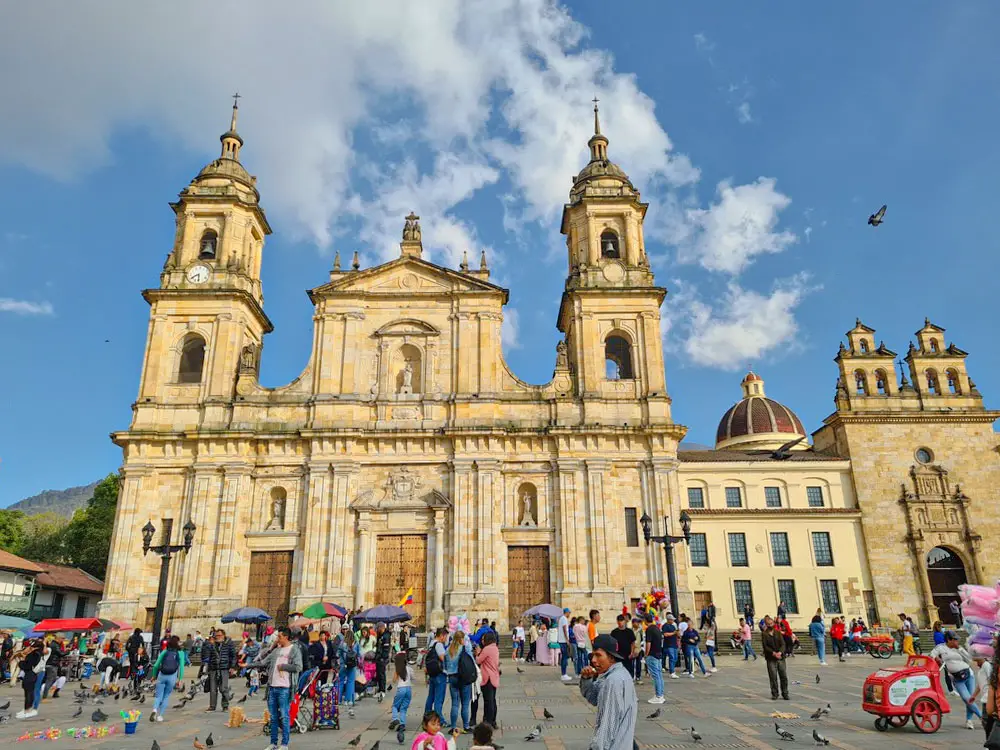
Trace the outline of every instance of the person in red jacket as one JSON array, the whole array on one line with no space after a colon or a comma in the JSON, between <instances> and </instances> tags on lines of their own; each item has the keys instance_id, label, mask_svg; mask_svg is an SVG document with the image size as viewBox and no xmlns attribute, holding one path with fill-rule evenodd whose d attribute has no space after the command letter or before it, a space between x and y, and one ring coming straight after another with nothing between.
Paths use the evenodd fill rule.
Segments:
<instances>
[{"instance_id":1,"label":"person in red jacket","mask_svg":"<svg viewBox=\"0 0 1000 750\"><path fill-rule=\"evenodd\" d=\"M840 662L845 662L846 632L846 627L843 618L835 617L832 622L830 631L830 635L834 650L837 654Z\"/></svg>"},{"instance_id":2,"label":"person in red jacket","mask_svg":"<svg viewBox=\"0 0 1000 750\"><path fill-rule=\"evenodd\" d=\"M785 656L794 656L793 649L794 651L795 636L787 619L783 617L776 622L776 627L782 635L785 643Z\"/></svg>"}]
</instances>

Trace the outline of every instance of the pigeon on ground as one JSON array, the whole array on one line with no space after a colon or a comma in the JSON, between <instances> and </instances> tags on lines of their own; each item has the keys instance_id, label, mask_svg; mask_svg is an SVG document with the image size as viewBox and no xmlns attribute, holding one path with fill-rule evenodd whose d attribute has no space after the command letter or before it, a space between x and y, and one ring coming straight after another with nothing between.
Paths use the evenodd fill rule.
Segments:
<instances>
[{"instance_id":1,"label":"pigeon on ground","mask_svg":"<svg viewBox=\"0 0 1000 750\"><path fill-rule=\"evenodd\" d=\"M887 205L883 205L876 213L870 216L867 223L871 226L876 227L883 223L884 217L887 207Z\"/></svg>"},{"instance_id":2,"label":"pigeon on ground","mask_svg":"<svg viewBox=\"0 0 1000 750\"><path fill-rule=\"evenodd\" d=\"M523 670L520 666L516 667L516 670L518 674L523 674L525 670Z\"/></svg>"},{"instance_id":3,"label":"pigeon on ground","mask_svg":"<svg viewBox=\"0 0 1000 750\"><path fill-rule=\"evenodd\" d=\"M369 750L379 750L380 742L378 739L375 743Z\"/></svg>"},{"instance_id":4,"label":"pigeon on ground","mask_svg":"<svg viewBox=\"0 0 1000 750\"><path fill-rule=\"evenodd\" d=\"M106 721L109 716L99 709L96 709L93 713L91 719L96 723L100 723Z\"/></svg>"},{"instance_id":5,"label":"pigeon on ground","mask_svg":"<svg viewBox=\"0 0 1000 750\"><path fill-rule=\"evenodd\" d=\"M10 706L11 701L7 700L3 705L0 705L0 710L7 710Z\"/></svg>"},{"instance_id":6,"label":"pigeon on ground","mask_svg":"<svg viewBox=\"0 0 1000 750\"><path fill-rule=\"evenodd\" d=\"M363 735L358 735L357 737L352 740L348 742L348 745L354 747L358 746L361 740L362 736Z\"/></svg>"},{"instance_id":7,"label":"pigeon on ground","mask_svg":"<svg viewBox=\"0 0 1000 750\"><path fill-rule=\"evenodd\" d=\"M83 709L82 705L80 705L77 710L72 716L71 718L78 718L82 713Z\"/></svg>"},{"instance_id":8,"label":"pigeon on ground","mask_svg":"<svg viewBox=\"0 0 1000 750\"><path fill-rule=\"evenodd\" d=\"M820 734L814 729L812 732L812 737L816 745L829 745L831 741Z\"/></svg>"},{"instance_id":9,"label":"pigeon on ground","mask_svg":"<svg viewBox=\"0 0 1000 750\"><path fill-rule=\"evenodd\" d=\"M541 737L542 733L542 727L539 723L525 738L524 737L525 741L532 741Z\"/></svg>"},{"instance_id":10,"label":"pigeon on ground","mask_svg":"<svg viewBox=\"0 0 1000 750\"><path fill-rule=\"evenodd\" d=\"M396 732L396 738L398 743L402 745L405 741L405 730L401 725Z\"/></svg>"},{"instance_id":11,"label":"pigeon on ground","mask_svg":"<svg viewBox=\"0 0 1000 750\"><path fill-rule=\"evenodd\" d=\"M146 696L144 695L142 695L139 700L139 703L144 703L146 698Z\"/></svg>"},{"instance_id":12,"label":"pigeon on ground","mask_svg":"<svg viewBox=\"0 0 1000 750\"><path fill-rule=\"evenodd\" d=\"M91 689L90 686L85 684L81 681L80 685L80 689L89 691Z\"/></svg>"},{"instance_id":13,"label":"pigeon on ground","mask_svg":"<svg viewBox=\"0 0 1000 750\"><path fill-rule=\"evenodd\" d=\"M213 747L215 744L213 737L213 733L212 735L211 731L207 738L205 743L207 747Z\"/></svg>"},{"instance_id":14,"label":"pigeon on ground","mask_svg":"<svg viewBox=\"0 0 1000 750\"><path fill-rule=\"evenodd\" d=\"M821 675L817 674L815 676L815 682L816 684L820 684L821 680L820 676Z\"/></svg>"},{"instance_id":15,"label":"pigeon on ground","mask_svg":"<svg viewBox=\"0 0 1000 750\"><path fill-rule=\"evenodd\" d=\"M197 750L206 750L206 746L198 740L196 735L193 742L193 747Z\"/></svg>"},{"instance_id":16,"label":"pigeon on ground","mask_svg":"<svg viewBox=\"0 0 1000 750\"><path fill-rule=\"evenodd\" d=\"M555 716L546 708L548 707L543 707L543 715L546 720L551 720L555 718Z\"/></svg>"},{"instance_id":17,"label":"pigeon on ground","mask_svg":"<svg viewBox=\"0 0 1000 750\"><path fill-rule=\"evenodd\" d=\"M775 722L775 728L776 732L781 739L788 741L794 741L794 735L787 731L783 729Z\"/></svg>"},{"instance_id":18,"label":"pigeon on ground","mask_svg":"<svg viewBox=\"0 0 1000 750\"><path fill-rule=\"evenodd\" d=\"M151 746L150 750L160 750L160 747L157 741L157 740L154 739Z\"/></svg>"},{"instance_id":19,"label":"pigeon on ground","mask_svg":"<svg viewBox=\"0 0 1000 750\"><path fill-rule=\"evenodd\" d=\"M240 699L236 702L241 704L246 702L249 694L248 694L246 695L245 695Z\"/></svg>"},{"instance_id":20,"label":"pigeon on ground","mask_svg":"<svg viewBox=\"0 0 1000 750\"><path fill-rule=\"evenodd\" d=\"M114 700L117 701L119 700L121 696L120 692L117 692L115 695Z\"/></svg>"},{"instance_id":21,"label":"pigeon on ground","mask_svg":"<svg viewBox=\"0 0 1000 750\"><path fill-rule=\"evenodd\" d=\"M697 743L702 741L702 736L696 731L694 727L690 727L690 735L693 742Z\"/></svg>"},{"instance_id":22,"label":"pigeon on ground","mask_svg":"<svg viewBox=\"0 0 1000 750\"><path fill-rule=\"evenodd\" d=\"M810 715L810 719L818 719L824 715L829 715L832 709L832 705L828 703L825 707L820 707L816 709L817 710Z\"/></svg>"},{"instance_id":23,"label":"pigeon on ground","mask_svg":"<svg viewBox=\"0 0 1000 750\"><path fill-rule=\"evenodd\" d=\"M661 713L661 709L657 708L651 715L647 716L647 720L654 720L660 717Z\"/></svg>"}]
</instances>

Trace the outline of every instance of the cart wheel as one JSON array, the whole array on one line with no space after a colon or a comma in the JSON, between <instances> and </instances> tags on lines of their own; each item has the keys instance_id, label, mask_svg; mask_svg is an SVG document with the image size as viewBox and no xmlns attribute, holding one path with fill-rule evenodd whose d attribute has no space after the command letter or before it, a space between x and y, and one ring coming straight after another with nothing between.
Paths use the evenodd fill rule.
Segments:
<instances>
[{"instance_id":1,"label":"cart wheel","mask_svg":"<svg viewBox=\"0 0 1000 750\"><path fill-rule=\"evenodd\" d=\"M306 704L299 705L300 706L298 715L295 724L298 731L303 734L310 730L312 728L313 720L313 713L311 707Z\"/></svg>"},{"instance_id":2,"label":"cart wheel","mask_svg":"<svg viewBox=\"0 0 1000 750\"><path fill-rule=\"evenodd\" d=\"M887 731L889 725L887 717L880 716L874 720L874 726L878 731L883 732Z\"/></svg>"},{"instance_id":3,"label":"cart wheel","mask_svg":"<svg viewBox=\"0 0 1000 750\"><path fill-rule=\"evenodd\" d=\"M877 649L877 655L879 658L886 659L890 658L892 655L892 647L887 644L880 644Z\"/></svg>"},{"instance_id":4,"label":"cart wheel","mask_svg":"<svg viewBox=\"0 0 1000 750\"><path fill-rule=\"evenodd\" d=\"M888 717L888 721L891 726L895 728L900 728L904 726L908 723L910 717L907 715L901 715L897 716Z\"/></svg>"},{"instance_id":5,"label":"cart wheel","mask_svg":"<svg viewBox=\"0 0 1000 750\"><path fill-rule=\"evenodd\" d=\"M936 702L929 698L924 697L916 700L912 706L911 713L915 727L922 733L934 733L940 728L942 715L940 708Z\"/></svg>"}]
</instances>

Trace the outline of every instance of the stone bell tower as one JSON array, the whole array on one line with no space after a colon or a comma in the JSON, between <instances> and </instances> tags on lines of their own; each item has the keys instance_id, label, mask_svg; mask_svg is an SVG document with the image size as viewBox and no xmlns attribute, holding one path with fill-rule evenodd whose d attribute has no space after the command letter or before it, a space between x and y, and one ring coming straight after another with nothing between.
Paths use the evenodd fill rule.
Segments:
<instances>
[{"instance_id":1,"label":"stone bell tower","mask_svg":"<svg viewBox=\"0 0 1000 750\"><path fill-rule=\"evenodd\" d=\"M239 371L257 370L263 336L274 328L264 312L260 274L264 237L272 232L260 203L256 182L239 160L243 141L237 130L238 102L234 101L229 129L221 137L221 155L204 167L171 205L176 217L176 233L160 277L160 287L142 292L151 307L148 339L133 427L174 421L173 410L183 409L190 424L190 405L201 404L200 424L225 424Z\"/></svg>"},{"instance_id":2,"label":"stone bell tower","mask_svg":"<svg viewBox=\"0 0 1000 750\"><path fill-rule=\"evenodd\" d=\"M564 206L561 229L567 241L568 272L557 325L566 335L568 363L573 375L577 397L584 400L585 421L606 419L609 423L627 422L631 424L671 422L669 400L667 396L658 311L667 291L656 285L644 250L643 221L648 207L624 171L608 157L609 139L601 133L598 107L595 99L594 134L589 140L590 162L574 177L569 203ZM642 417L606 403L626 399L644 405Z\"/></svg>"}]
</instances>

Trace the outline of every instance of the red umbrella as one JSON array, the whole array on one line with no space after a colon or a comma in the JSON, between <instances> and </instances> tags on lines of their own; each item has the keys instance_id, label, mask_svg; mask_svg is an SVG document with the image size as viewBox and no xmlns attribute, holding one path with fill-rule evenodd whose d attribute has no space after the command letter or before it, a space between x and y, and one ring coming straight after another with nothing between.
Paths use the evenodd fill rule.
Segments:
<instances>
[{"instance_id":1,"label":"red umbrella","mask_svg":"<svg viewBox=\"0 0 1000 750\"><path fill-rule=\"evenodd\" d=\"M49 618L37 623L34 629L35 632L82 632L92 630L99 630L103 629L101 621L96 618L70 618L66 619L56 618Z\"/></svg>"}]
</instances>

